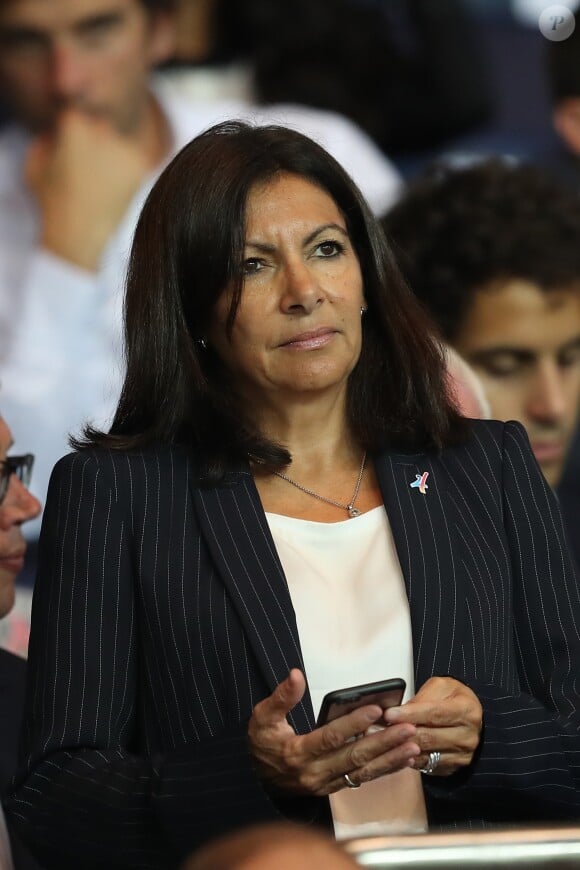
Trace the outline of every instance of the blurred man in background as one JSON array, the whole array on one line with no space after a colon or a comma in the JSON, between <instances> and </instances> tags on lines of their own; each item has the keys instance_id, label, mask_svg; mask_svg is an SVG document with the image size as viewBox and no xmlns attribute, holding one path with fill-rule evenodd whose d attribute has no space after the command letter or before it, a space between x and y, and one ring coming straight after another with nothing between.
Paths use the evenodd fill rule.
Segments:
<instances>
[{"instance_id":1,"label":"blurred man in background","mask_svg":"<svg viewBox=\"0 0 580 870\"><path fill-rule=\"evenodd\" d=\"M517 419L526 427L534 453L550 486L558 488L578 418L580 398L580 199L538 169L495 160L463 169L437 168L416 182L383 222L410 285L432 315L443 337L470 363L481 379L494 418L502 420ZM580 562L578 527L579 508L577 502L564 510L570 541Z\"/></svg>"},{"instance_id":2,"label":"blurred man in background","mask_svg":"<svg viewBox=\"0 0 580 870\"><path fill-rule=\"evenodd\" d=\"M184 116L166 108L147 86L149 69L172 51L171 0L5 0L0 5L0 88L15 121L0 136L0 364L3 382L3 405L19 441L26 441L41 457L37 492L45 490L52 464L66 449L66 432L88 414L101 415L108 409L106 391L113 379L117 308L123 261L135 220L138 195L157 166L168 156ZM38 433L37 420L42 420L42 432Z\"/></svg>"}]
</instances>

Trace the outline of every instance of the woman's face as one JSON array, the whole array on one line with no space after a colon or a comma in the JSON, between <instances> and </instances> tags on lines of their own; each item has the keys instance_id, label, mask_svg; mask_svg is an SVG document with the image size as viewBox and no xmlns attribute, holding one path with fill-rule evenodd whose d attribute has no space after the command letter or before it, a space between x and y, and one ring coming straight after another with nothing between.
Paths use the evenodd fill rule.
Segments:
<instances>
[{"instance_id":1,"label":"woman's face","mask_svg":"<svg viewBox=\"0 0 580 870\"><path fill-rule=\"evenodd\" d=\"M257 406L324 393L345 391L347 380L359 357L361 348L361 308L364 304L362 277L359 262L347 233L345 220L332 198L320 188L297 175L284 174L251 190L247 205L242 295L230 339L225 331L232 291L225 291L217 303L208 340L232 373L243 397Z\"/></svg>"}]
</instances>

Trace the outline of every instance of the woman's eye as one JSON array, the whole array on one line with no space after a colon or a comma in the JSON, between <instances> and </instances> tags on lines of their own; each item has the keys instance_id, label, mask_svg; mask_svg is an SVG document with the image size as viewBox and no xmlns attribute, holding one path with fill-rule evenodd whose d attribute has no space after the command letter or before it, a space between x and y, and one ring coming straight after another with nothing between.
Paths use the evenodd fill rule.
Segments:
<instances>
[{"instance_id":1,"label":"woman's eye","mask_svg":"<svg viewBox=\"0 0 580 870\"><path fill-rule=\"evenodd\" d=\"M246 275L253 274L257 272L262 268L262 264L260 260L255 258L249 258L244 261L243 266L243 274Z\"/></svg>"},{"instance_id":2,"label":"woman's eye","mask_svg":"<svg viewBox=\"0 0 580 870\"><path fill-rule=\"evenodd\" d=\"M316 249L322 257L330 257L338 255L344 251L344 246L340 242L333 240L328 240L319 244Z\"/></svg>"}]
</instances>

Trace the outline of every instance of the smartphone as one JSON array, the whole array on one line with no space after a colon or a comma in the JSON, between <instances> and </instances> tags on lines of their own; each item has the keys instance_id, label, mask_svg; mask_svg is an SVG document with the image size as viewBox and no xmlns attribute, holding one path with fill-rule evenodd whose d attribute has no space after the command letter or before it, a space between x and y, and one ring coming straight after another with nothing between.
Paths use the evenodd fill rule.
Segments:
<instances>
[{"instance_id":1,"label":"smartphone","mask_svg":"<svg viewBox=\"0 0 580 870\"><path fill-rule=\"evenodd\" d=\"M323 725L362 706L376 704L384 709L401 704L406 686L405 680L401 678L394 678L332 691L324 696L317 721L317 726Z\"/></svg>"}]
</instances>

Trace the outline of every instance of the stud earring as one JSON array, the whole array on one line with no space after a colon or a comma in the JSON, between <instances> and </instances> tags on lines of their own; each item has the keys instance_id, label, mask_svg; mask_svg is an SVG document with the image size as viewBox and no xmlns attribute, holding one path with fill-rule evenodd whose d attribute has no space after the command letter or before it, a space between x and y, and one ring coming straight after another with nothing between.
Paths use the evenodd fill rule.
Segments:
<instances>
[{"instance_id":1,"label":"stud earring","mask_svg":"<svg viewBox=\"0 0 580 870\"><path fill-rule=\"evenodd\" d=\"M207 347L207 344L204 338L200 338L196 339L197 342L204 351Z\"/></svg>"},{"instance_id":2,"label":"stud earring","mask_svg":"<svg viewBox=\"0 0 580 870\"><path fill-rule=\"evenodd\" d=\"M360 309L361 317L366 313L367 309L367 308L363 306L362 305Z\"/></svg>"}]
</instances>

